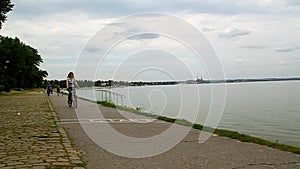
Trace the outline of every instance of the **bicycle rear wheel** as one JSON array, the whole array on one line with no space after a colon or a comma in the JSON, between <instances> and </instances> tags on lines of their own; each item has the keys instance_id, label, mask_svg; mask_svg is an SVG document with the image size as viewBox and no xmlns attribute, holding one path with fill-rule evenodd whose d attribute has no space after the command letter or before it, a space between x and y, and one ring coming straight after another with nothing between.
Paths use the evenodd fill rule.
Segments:
<instances>
[{"instance_id":1,"label":"bicycle rear wheel","mask_svg":"<svg viewBox=\"0 0 300 169\"><path fill-rule=\"evenodd\" d=\"M68 98L68 103L69 107L72 107L72 97L70 98Z\"/></svg>"},{"instance_id":2,"label":"bicycle rear wheel","mask_svg":"<svg viewBox=\"0 0 300 169\"><path fill-rule=\"evenodd\" d=\"M72 101L70 100L68 100L68 106L71 107L72 105Z\"/></svg>"},{"instance_id":3,"label":"bicycle rear wheel","mask_svg":"<svg viewBox=\"0 0 300 169\"><path fill-rule=\"evenodd\" d=\"M73 96L73 104L76 109L78 104L77 101L77 96L74 91Z\"/></svg>"},{"instance_id":4,"label":"bicycle rear wheel","mask_svg":"<svg viewBox=\"0 0 300 169\"><path fill-rule=\"evenodd\" d=\"M71 92L70 94L68 94L68 102L67 102L69 107L72 107L72 102L73 98L72 94L73 95ZM72 91L68 91L70 92ZM71 93L71 97L70 95Z\"/></svg>"}]
</instances>

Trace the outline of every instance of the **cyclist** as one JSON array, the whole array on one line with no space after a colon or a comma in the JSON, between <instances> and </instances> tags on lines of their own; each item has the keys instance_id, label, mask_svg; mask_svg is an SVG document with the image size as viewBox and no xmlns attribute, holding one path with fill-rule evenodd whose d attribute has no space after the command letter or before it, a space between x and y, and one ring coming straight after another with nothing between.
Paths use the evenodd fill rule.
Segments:
<instances>
[{"instance_id":1,"label":"cyclist","mask_svg":"<svg viewBox=\"0 0 300 169\"><path fill-rule=\"evenodd\" d=\"M71 99L72 101L72 90L76 90L74 89L75 85L78 89L79 87L79 86L74 76L74 73L73 72L69 72L69 73L66 80L66 87L69 93L68 96L68 104Z\"/></svg>"},{"instance_id":2,"label":"cyclist","mask_svg":"<svg viewBox=\"0 0 300 169\"><path fill-rule=\"evenodd\" d=\"M48 97L51 93L52 95L52 87L50 82L48 82L47 91Z\"/></svg>"},{"instance_id":3,"label":"cyclist","mask_svg":"<svg viewBox=\"0 0 300 169\"><path fill-rule=\"evenodd\" d=\"M57 85L56 88L57 95L59 96L60 92L60 87L61 86Z\"/></svg>"}]
</instances>

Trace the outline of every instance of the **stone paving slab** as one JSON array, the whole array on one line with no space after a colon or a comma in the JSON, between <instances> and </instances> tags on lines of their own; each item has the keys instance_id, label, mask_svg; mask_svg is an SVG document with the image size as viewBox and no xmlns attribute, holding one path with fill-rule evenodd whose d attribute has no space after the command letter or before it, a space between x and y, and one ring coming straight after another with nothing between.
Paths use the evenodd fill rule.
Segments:
<instances>
[{"instance_id":1,"label":"stone paving slab","mask_svg":"<svg viewBox=\"0 0 300 169\"><path fill-rule=\"evenodd\" d=\"M33 92L24 94L8 96L0 96L0 168L31 168L35 169L52 168L73 168L75 167L80 168L85 165L82 160L80 152L75 149L64 128L57 126L58 118L47 97L46 94L42 93Z\"/></svg>"}]
</instances>

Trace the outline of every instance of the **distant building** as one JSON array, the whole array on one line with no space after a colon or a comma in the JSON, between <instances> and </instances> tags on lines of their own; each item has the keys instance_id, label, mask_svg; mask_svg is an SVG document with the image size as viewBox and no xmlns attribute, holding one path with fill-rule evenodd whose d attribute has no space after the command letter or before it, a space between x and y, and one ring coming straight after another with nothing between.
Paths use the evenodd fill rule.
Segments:
<instances>
[{"instance_id":1,"label":"distant building","mask_svg":"<svg viewBox=\"0 0 300 169\"><path fill-rule=\"evenodd\" d=\"M204 80L202 79L202 75L200 80L198 77L198 75L196 80L185 80L187 81L184 83L188 84L197 84L204 83Z\"/></svg>"},{"instance_id":2,"label":"distant building","mask_svg":"<svg viewBox=\"0 0 300 169\"><path fill-rule=\"evenodd\" d=\"M202 75L200 80L197 75L196 83L199 84L204 82L204 80L202 79Z\"/></svg>"}]
</instances>

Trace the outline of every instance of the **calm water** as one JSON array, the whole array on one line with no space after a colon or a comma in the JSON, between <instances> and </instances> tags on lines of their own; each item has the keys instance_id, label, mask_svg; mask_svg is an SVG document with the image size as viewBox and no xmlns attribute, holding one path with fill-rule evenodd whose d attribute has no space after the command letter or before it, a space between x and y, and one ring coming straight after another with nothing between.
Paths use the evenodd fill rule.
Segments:
<instances>
[{"instance_id":1,"label":"calm water","mask_svg":"<svg viewBox=\"0 0 300 169\"><path fill-rule=\"evenodd\" d=\"M218 113L222 113L222 117L220 122L218 128L228 129L278 142L300 147L300 81L286 81L284 82L267 82L226 84L226 100L224 100L225 105L223 113L219 111ZM126 96L124 104L131 107L139 107L148 112L165 116L186 119L193 122L204 124L212 103L212 97L217 98L222 100L221 84L201 84L197 85L154 86L131 87L111 89L115 92ZM90 99L97 100L101 99L100 92L89 90L79 90L79 95ZM221 103L220 105L214 105L222 107Z\"/></svg>"}]
</instances>

